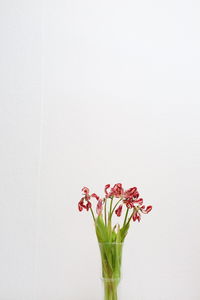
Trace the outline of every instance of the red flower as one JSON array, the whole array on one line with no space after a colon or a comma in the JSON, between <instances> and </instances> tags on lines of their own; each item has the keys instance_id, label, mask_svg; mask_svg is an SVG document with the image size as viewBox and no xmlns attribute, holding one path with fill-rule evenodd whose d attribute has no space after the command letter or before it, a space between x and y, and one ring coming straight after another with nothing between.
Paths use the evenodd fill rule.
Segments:
<instances>
[{"instance_id":1,"label":"red flower","mask_svg":"<svg viewBox=\"0 0 200 300\"><path fill-rule=\"evenodd\" d=\"M78 204L78 208L80 212L81 211L84 209L86 209L88 211L90 207L91 209L91 202L87 200L83 197L83 199L82 197ZM83 202L86 201L86 204Z\"/></svg>"},{"instance_id":2,"label":"red flower","mask_svg":"<svg viewBox=\"0 0 200 300\"><path fill-rule=\"evenodd\" d=\"M112 191L110 191L108 192L109 187L110 189L110 184L107 184L105 187L104 192L105 190L105 198L108 198L112 196Z\"/></svg>"},{"instance_id":3,"label":"red flower","mask_svg":"<svg viewBox=\"0 0 200 300\"><path fill-rule=\"evenodd\" d=\"M79 201L78 206L79 211L80 211L84 210L82 209L85 208L84 201L83 203L83 198Z\"/></svg>"},{"instance_id":4,"label":"red flower","mask_svg":"<svg viewBox=\"0 0 200 300\"><path fill-rule=\"evenodd\" d=\"M97 204L96 211L99 216L102 212L103 208L103 203L102 199L99 199Z\"/></svg>"},{"instance_id":5,"label":"red flower","mask_svg":"<svg viewBox=\"0 0 200 300\"><path fill-rule=\"evenodd\" d=\"M133 195L133 197L137 199L139 196L139 192L136 190Z\"/></svg>"},{"instance_id":6,"label":"red flower","mask_svg":"<svg viewBox=\"0 0 200 300\"><path fill-rule=\"evenodd\" d=\"M123 203L125 203L127 208L131 209L129 208L133 208L134 204L134 200L132 198L128 198L124 200L123 199Z\"/></svg>"},{"instance_id":7,"label":"red flower","mask_svg":"<svg viewBox=\"0 0 200 300\"><path fill-rule=\"evenodd\" d=\"M108 184L105 186L105 190L106 198L113 197L111 196L118 198L123 196L124 191L122 187L122 184L120 183L118 183L114 185L108 193L108 189L110 188L110 184Z\"/></svg>"},{"instance_id":8,"label":"red flower","mask_svg":"<svg viewBox=\"0 0 200 300\"><path fill-rule=\"evenodd\" d=\"M145 214L147 214L152 210L152 206L148 206L145 208L144 204L143 206L139 207L141 206L134 207L133 217L133 221L139 220L137 221L140 222L141 218L141 216L139 212L140 211Z\"/></svg>"},{"instance_id":9,"label":"red flower","mask_svg":"<svg viewBox=\"0 0 200 300\"><path fill-rule=\"evenodd\" d=\"M127 198L133 198L133 194L134 194L136 190L137 192L137 188L135 187L131 187L133 188L130 188L124 192L124 197Z\"/></svg>"},{"instance_id":10,"label":"red flower","mask_svg":"<svg viewBox=\"0 0 200 300\"><path fill-rule=\"evenodd\" d=\"M122 210L122 205L120 205L115 211L116 214L119 218L121 216Z\"/></svg>"},{"instance_id":11,"label":"red flower","mask_svg":"<svg viewBox=\"0 0 200 300\"><path fill-rule=\"evenodd\" d=\"M139 196L139 194L136 187L131 187L133 188L130 188L124 192L124 197L127 198L136 198L136 200Z\"/></svg>"},{"instance_id":12,"label":"red flower","mask_svg":"<svg viewBox=\"0 0 200 300\"><path fill-rule=\"evenodd\" d=\"M140 207L141 212L145 214L147 214L152 210L152 206L147 206L145 210L145 206L144 205Z\"/></svg>"},{"instance_id":13,"label":"red flower","mask_svg":"<svg viewBox=\"0 0 200 300\"><path fill-rule=\"evenodd\" d=\"M134 209L133 218L132 216L134 223L137 219L139 223L141 219L141 216L137 209L135 207Z\"/></svg>"},{"instance_id":14,"label":"red flower","mask_svg":"<svg viewBox=\"0 0 200 300\"><path fill-rule=\"evenodd\" d=\"M92 206L90 201L88 201L86 205L86 210L88 211Z\"/></svg>"},{"instance_id":15,"label":"red flower","mask_svg":"<svg viewBox=\"0 0 200 300\"><path fill-rule=\"evenodd\" d=\"M106 184L108 185L105 185L105 189L104 189L106 196L108 194L107 190L108 190L109 187L110 189L110 184Z\"/></svg>"},{"instance_id":16,"label":"red flower","mask_svg":"<svg viewBox=\"0 0 200 300\"><path fill-rule=\"evenodd\" d=\"M119 197L123 196L124 190L122 187L122 184L120 183L116 183L118 184L115 184L111 190L112 195L116 197L117 198L121 198Z\"/></svg>"},{"instance_id":17,"label":"red flower","mask_svg":"<svg viewBox=\"0 0 200 300\"><path fill-rule=\"evenodd\" d=\"M91 196L89 194L89 189L87 187L83 187L82 190L82 191L84 195L84 197L82 197L78 204L78 208L80 212L81 211L84 209L86 209L88 211L92 206L90 201L89 200Z\"/></svg>"},{"instance_id":18,"label":"red flower","mask_svg":"<svg viewBox=\"0 0 200 300\"><path fill-rule=\"evenodd\" d=\"M85 199L88 200L90 199L89 190L87 187L83 187L82 190L85 196Z\"/></svg>"}]
</instances>

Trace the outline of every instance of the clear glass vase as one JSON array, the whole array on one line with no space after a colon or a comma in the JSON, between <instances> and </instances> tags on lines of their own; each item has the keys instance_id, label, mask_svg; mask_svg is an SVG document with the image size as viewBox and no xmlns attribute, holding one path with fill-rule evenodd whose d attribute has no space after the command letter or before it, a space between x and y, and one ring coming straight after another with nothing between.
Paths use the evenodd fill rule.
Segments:
<instances>
[{"instance_id":1,"label":"clear glass vase","mask_svg":"<svg viewBox=\"0 0 200 300\"><path fill-rule=\"evenodd\" d=\"M106 242L108 243L99 243L100 253L101 253L102 275L102 279L104 287L104 300L119 300L118 289L121 278L121 269L122 253L123 243L118 243L116 242L112 243Z\"/></svg>"}]
</instances>

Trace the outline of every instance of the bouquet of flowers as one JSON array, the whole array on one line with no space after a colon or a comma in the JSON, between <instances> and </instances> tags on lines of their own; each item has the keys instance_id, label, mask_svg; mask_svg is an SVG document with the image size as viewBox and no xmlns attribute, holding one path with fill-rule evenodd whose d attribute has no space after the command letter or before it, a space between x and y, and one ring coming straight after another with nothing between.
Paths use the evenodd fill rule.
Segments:
<instances>
[{"instance_id":1,"label":"bouquet of flowers","mask_svg":"<svg viewBox=\"0 0 200 300\"><path fill-rule=\"evenodd\" d=\"M82 210L90 211L94 222L96 233L101 255L102 267L102 278L104 282L105 300L118 300L117 289L121 276L121 268L122 248L124 240L128 232L131 222L131 220L140 222L141 218L141 214L147 214L152 210L152 206L147 206L143 205L143 200L140 196L136 186L125 190L120 182L111 187L109 183L104 187L105 195L101 198L95 193L91 193L87 187L82 188L83 195L78 204L79 211L84 211ZM121 225L118 223L113 226L112 222L114 214L115 215L120 218L124 209L125 209L124 218ZM94 212L92 202L93 198L96 203L96 215Z\"/></svg>"}]
</instances>

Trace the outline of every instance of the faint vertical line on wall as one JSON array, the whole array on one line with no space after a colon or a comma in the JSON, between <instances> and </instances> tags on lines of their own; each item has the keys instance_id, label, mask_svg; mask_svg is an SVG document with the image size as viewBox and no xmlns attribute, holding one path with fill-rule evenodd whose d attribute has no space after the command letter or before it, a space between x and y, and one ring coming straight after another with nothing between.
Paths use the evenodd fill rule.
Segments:
<instances>
[{"instance_id":1,"label":"faint vertical line on wall","mask_svg":"<svg viewBox=\"0 0 200 300\"><path fill-rule=\"evenodd\" d=\"M33 299L35 300L39 300L39 282L40 278L39 273L40 273L39 266L39 255L40 233L40 221L41 215L40 211L41 197L41 183L42 179L41 172L42 158L43 140L44 118L44 47L45 25L45 19L44 0L42 0L41 3L41 39L40 43L41 59L40 63L41 65L40 73L41 79L40 102L40 116L39 121L40 119L39 134L39 146L38 169L38 179L36 197L36 218L35 241L35 246L34 277L34 295Z\"/></svg>"}]
</instances>

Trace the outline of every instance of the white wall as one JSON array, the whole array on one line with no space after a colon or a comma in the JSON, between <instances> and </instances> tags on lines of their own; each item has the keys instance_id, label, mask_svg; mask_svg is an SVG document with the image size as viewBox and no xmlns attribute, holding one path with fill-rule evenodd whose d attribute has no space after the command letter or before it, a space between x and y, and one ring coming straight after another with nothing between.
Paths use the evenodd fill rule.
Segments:
<instances>
[{"instance_id":1,"label":"white wall","mask_svg":"<svg viewBox=\"0 0 200 300\"><path fill-rule=\"evenodd\" d=\"M0 171L0 291L0 300L15 299L34 299L35 282L36 248L36 228L37 208L39 149L40 123L41 89L41 9L37 10L39 1L0 1L0 80L1 84L0 95Z\"/></svg>"},{"instance_id":2,"label":"white wall","mask_svg":"<svg viewBox=\"0 0 200 300\"><path fill-rule=\"evenodd\" d=\"M198 1L102 1L35 1L1 2L1 105L1 198L0 296L0 300L65 300L102 300L101 292L99 254L90 215L77 212L77 203L81 194L80 190L84 184L101 195L105 184L121 182L127 187L136 185L147 203L153 205L152 213L144 217L141 224L133 224L124 248L122 299L129 300L198 300L200 296L199 280L200 268L199 212L200 208L199 196L200 144L199 104L200 58L199 18L200 8Z\"/></svg>"}]
</instances>

